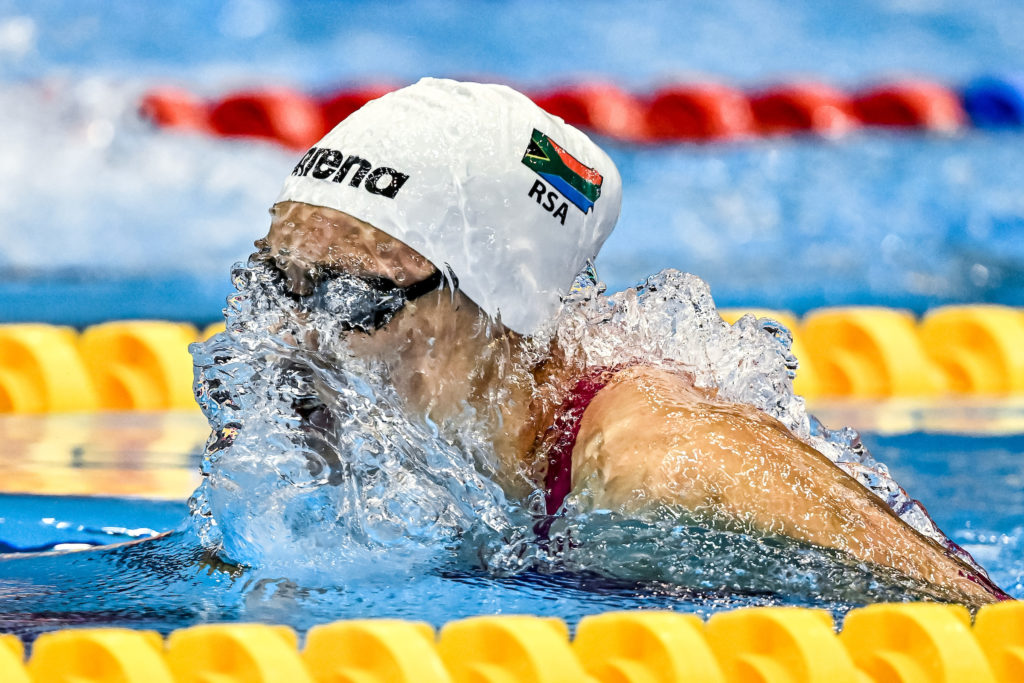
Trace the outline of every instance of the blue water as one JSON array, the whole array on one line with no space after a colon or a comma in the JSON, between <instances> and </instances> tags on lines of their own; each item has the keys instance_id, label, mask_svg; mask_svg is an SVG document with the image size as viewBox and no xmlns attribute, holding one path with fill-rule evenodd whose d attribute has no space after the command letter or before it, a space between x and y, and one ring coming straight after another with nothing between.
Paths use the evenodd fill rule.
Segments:
<instances>
[{"instance_id":1,"label":"blue water","mask_svg":"<svg viewBox=\"0 0 1024 683\"><path fill-rule=\"evenodd\" d=\"M584 615L615 609L658 608L707 614L744 605L796 604L826 607L839 616L855 605L766 594L697 593L669 585L622 582L592 575L526 573L504 578L488 575L455 558L424 571L368 571L346 577L344 584L305 586L300 581L229 567L204 554L190 533L179 530L170 536L133 545L62 553L7 555L0 559L0 632L16 632L28 639L45 630L72 625L118 625L167 631L203 621L242 620L288 624L302 631L317 623L342 618L389 617L424 620L438 625L463 616L496 613L528 613L557 616L574 623ZM939 525L977 557L997 582L1018 599L1024 596L1024 436L957 436L917 433L898 436L865 435L865 444L890 466L898 480L926 504ZM186 512L184 502L144 503L114 499L76 499L33 496L0 496L0 542L22 546L45 546L63 542L126 541L123 529L162 531L177 529Z\"/></svg>"},{"instance_id":2,"label":"blue water","mask_svg":"<svg viewBox=\"0 0 1024 683\"><path fill-rule=\"evenodd\" d=\"M314 92L366 81L410 82L423 75L467 77L538 87L584 78L606 79L641 92L667 81L712 78L749 88L807 76L854 88L896 74L924 75L957 86L982 73L1024 73L1024 6L1014 1L913 0L835 3L728 0L701 7L665 2L364 2L136 2L0 0L0 186L0 321L40 320L81 325L117 317L154 317L206 322L220 317L230 263L244 257L269 225L266 213L296 154L262 142L208 139L151 129L134 114L141 93L169 82L212 98L235 88L282 83ZM1018 133L967 132L951 138L866 131L839 141L783 139L728 145L640 148L607 143L625 181L621 223L597 262L611 289L621 289L667 266L695 272L710 283L718 304L788 308L798 312L830 304L879 303L921 310L946 302L989 301L1024 306L1024 138ZM247 619L306 626L332 618L393 615L439 623L468 614L507 612L552 614L574 621L584 614L626 607L663 607L703 613L738 605L785 602L772 595L694 595L670 586L623 584L591 576L522 575L500 580L456 562L424 572L365 575L343 586L311 587L224 566L203 555L186 531L140 545L0 559L0 629L28 636L65 625L114 624L167 630L199 621ZM1024 437L913 435L867 438L869 444L954 539L968 547L1010 593L1023 598ZM184 504L0 495L0 539L10 550L117 541L179 527Z\"/></svg>"},{"instance_id":3,"label":"blue water","mask_svg":"<svg viewBox=\"0 0 1024 683\"><path fill-rule=\"evenodd\" d=\"M967 4L953 0L862 0L855 2L724 0L705 6L663 2L552 3L534 0L513 3L430 0L393 2L309 0L296 1L254 0L113 3L91 1L7 0L0 4L0 14L30 17L36 24L33 48L18 65L20 73L31 76L57 69L155 74L186 79L200 73L214 81L285 81L315 87L371 77L411 80L425 74L493 75L525 83L543 83L584 76L600 76L637 87L684 74L713 74L736 82L758 82L795 74L817 74L842 82L858 82L897 72L932 74L944 80L964 80L986 70L1024 70L1019 36L1024 30L1024 8L1010 0L987 0Z\"/></svg>"},{"instance_id":4,"label":"blue water","mask_svg":"<svg viewBox=\"0 0 1024 683\"><path fill-rule=\"evenodd\" d=\"M148 537L176 528L187 514L187 507L184 501L176 502L79 496L55 496L20 494L5 494L0 499L0 553L44 552L65 545L84 547L110 544Z\"/></svg>"}]
</instances>

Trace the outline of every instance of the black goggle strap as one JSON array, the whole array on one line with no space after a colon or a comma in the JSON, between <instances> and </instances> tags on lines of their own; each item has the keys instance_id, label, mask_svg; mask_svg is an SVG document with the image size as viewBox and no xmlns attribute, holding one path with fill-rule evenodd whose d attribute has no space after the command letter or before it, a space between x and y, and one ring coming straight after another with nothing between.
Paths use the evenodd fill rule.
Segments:
<instances>
[{"instance_id":1,"label":"black goggle strap","mask_svg":"<svg viewBox=\"0 0 1024 683\"><path fill-rule=\"evenodd\" d=\"M427 278L407 287L401 288L389 278L379 277L365 278L378 292L388 295L394 294L399 296L393 300L389 308L378 308L373 315L372 325L373 329L379 329L387 325L394 316L406 302L414 300L442 287L445 281L442 271L437 270ZM449 278L455 288L457 286L457 279L449 272Z\"/></svg>"},{"instance_id":2,"label":"black goggle strap","mask_svg":"<svg viewBox=\"0 0 1024 683\"><path fill-rule=\"evenodd\" d=\"M441 269L436 269L433 274L423 280L405 288L402 291L407 301L412 301L426 294L439 289L445 284L445 276ZM449 278L453 289L458 288L458 279L449 271Z\"/></svg>"},{"instance_id":3,"label":"black goggle strap","mask_svg":"<svg viewBox=\"0 0 1024 683\"><path fill-rule=\"evenodd\" d=\"M406 302L414 300L430 292L440 289L445 283L445 277L441 270L436 270L429 277L419 282L404 288L399 287L395 282L388 278L377 276L362 278L379 293L388 297L388 306L378 308L373 312L372 319L362 324L357 323L352 326L369 332L368 326L375 330L385 327ZM449 268L447 281L451 283L453 290L458 287L458 281Z\"/></svg>"}]
</instances>

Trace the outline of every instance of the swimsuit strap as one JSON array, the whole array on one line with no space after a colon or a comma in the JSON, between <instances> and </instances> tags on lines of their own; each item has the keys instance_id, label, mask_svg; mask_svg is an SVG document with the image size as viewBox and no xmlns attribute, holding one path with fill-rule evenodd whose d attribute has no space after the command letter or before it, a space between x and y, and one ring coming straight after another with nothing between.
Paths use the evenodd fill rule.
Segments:
<instances>
[{"instance_id":1,"label":"swimsuit strap","mask_svg":"<svg viewBox=\"0 0 1024 683\"><path fill-rule=\"evenodd\" d=\"M595 367L591 369L580 379L556 413L552 426L548 430L548 434L555 434L554 441L547 454L547 470L545 478L545 498L547 515L552 515L556 513L571 489L572 455L578 436L584 412L598 392L606 386L618 368Z\"/></svg>"}]
</instances>

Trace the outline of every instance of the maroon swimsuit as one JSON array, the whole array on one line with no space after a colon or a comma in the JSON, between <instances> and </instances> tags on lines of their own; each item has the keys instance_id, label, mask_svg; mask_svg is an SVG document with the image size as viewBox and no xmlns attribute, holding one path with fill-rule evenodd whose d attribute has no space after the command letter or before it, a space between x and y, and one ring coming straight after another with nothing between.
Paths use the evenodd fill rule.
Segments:
<instances>
[{"instance_id":1,"label":"maroon swimsuit","mask_svg":"<svg viewBox=\"0 0 1024 683\"><path fill-rule=\"evenodd\" d=\"M549 433L553 432L558 435L548 452L548 466L545 480L546 513L552 516L556 513L571 489L572 483L572 453L577 440L584 412L598 392L607 385L616 370L598 367L591 370L579 381L557 412L553 425L549 429Z\"/></svg>"}]
</instances>

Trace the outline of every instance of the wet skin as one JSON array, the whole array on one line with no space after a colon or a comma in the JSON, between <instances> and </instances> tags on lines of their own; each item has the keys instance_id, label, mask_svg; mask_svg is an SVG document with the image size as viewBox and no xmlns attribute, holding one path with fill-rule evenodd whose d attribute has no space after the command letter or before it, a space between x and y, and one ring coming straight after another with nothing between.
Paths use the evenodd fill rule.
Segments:
<instances>
[{"instance_id":1,"label":"wet skin","mask_svg":"<svg viewBox=\"0 0 1024 683\"><path fill-rule=\"evenodd\" d=\"M587 490L592 505L629 514L651 505L670 506L711 525L780 535L844 552L856 559L894 569L915 580L935 586L942 598L975 606L1001 599L1002 593L961 560L899 519L880 499L814 449L797 439L780 422L749 406L727 403L696 387L686 372L636 365L618 372L586 408L572 457L573 492ZM372 334L354 333L349 343L354 352L385 362L409 410L439 423L460 413L467 403L483 415L500 464L499 480L511 496L523 497L544 481L544 471L536 450L558 407L545 398L544 385L571 387L576 379L559 362L557 348L545 364L532 364L523 358L523 338L492 320L463 294L443 289L411 302L385 327ZM432 275L434 267L409 247L345 213L286 201L273 208L270 233L257 243L285 274L294 293L309 293L317 267L339 269L361 275L381 275L405 287Z\"/></svg>"}]
</instances>

